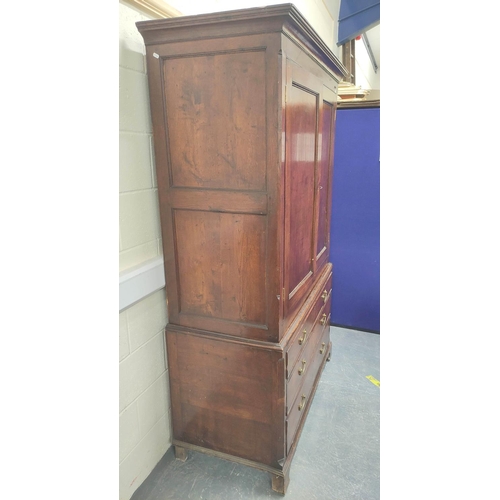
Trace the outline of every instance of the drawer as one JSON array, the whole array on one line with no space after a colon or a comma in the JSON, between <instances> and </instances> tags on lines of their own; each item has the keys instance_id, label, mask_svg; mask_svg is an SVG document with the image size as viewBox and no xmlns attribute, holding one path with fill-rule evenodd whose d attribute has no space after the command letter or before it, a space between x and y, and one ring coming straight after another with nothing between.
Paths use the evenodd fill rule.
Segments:
<instances>
[{"instance_id":1,"label":"drawer","mask_svg":"<svg viewBox=\"0 0 500 500\"><path fill-rule=\"evenodd\" d=\"M306 376L304 382L299 391L295 399L288 409L288 416L286 425L287 431L287 454L295 439L297 431L304 416L308 405L312 396L312 391L320 366L327 355L330 347L330 330L328 322L321 331L321 335L315 344L311 354L309 371Z\"/></svg>"},{"instance_id":2,"label":"drawer","mask_svg":"<svg viewBox=\"0 0 500 500\"><path fill-rule=\"evenodd\" d=\"M292 373L292 370L306 345L309 337L318 320L323 313L322 309L330 302L332 287L332 275L330 274L323 287L321 287L315 302L312 308L306 317L294 334L290 342L287 352L287 379L289 379Z\"/></svg>"},{"instance_id":3,"label":"drawer","mask_svg":"<svg viewBox=\"0 0 500 500\"><path fill-rule=\"evenodd\" d=\"M295 400L299 390L310 371L313 370L311 363L314 359L314 351L325 329L329 329L330 307L330 302L327 302L320 310L310 334L303 349L300 353L298 360L290 370L290 377L287 384L287 404Z\"/></svg>"}]
</instances>

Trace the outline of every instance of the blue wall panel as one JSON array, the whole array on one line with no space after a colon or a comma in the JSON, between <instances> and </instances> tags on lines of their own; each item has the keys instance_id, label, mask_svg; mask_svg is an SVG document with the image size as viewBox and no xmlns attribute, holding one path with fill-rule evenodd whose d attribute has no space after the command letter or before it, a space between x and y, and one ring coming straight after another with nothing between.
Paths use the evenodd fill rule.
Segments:
<instances>
[{"instance_id":1,"label":"blue wall panel","mask_svg":"<svg viewBox=\"0 0 500 500\"><path fill-rule=\"evenodd\" d=\"M330 259L334 266L331 323L356 329L380 332L380 137L380 108L366 108L364 109L341 109L337 110L332 205Z\"/></svg>"}]
</instances>

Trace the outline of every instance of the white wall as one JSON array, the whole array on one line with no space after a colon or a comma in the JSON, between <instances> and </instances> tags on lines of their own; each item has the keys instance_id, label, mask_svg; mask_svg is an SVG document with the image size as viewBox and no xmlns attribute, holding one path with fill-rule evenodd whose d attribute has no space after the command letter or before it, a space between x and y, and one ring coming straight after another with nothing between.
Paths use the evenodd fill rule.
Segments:
<instances>
[{"instance_id":1,"label":"white wall","mask_svg":"<svg viewBox=\"0 0 500 500\"><path fill-rule=\"evenodd\" d=\"M128 5L120 2L119 7L119 101L120 108L119 121L119 198L120 206L119 217L120 239L119 243L120 271L136 266L161 254L161 234L159 220L158 198L152 144L152 125L150 116L148 86L145 61L145 50L142 38L135 25L135 21L151 19Z\"/></svg>"},{"instance_id":2,"label":"white wall","mask_svg":"<svg viewBox=\"0 0 500 500\"><path fill-rule=\"evenodd\" d=\"M165 307L165 289L151 295L122 312L119 317L119 444L119 482L120 500L127 500L149 474L171 445L169 385L164 336L164 328L167 322Z\"/></svg>"},{"instance_id":3,"label":"white wall","mask_svg":"<svg viewBox=\"0 0 500 500\"><path fill-rule=\"evenodd\" d=\"M368 54L365 44L362 39L355 41L356 67L356 85L360 86L364 89L373 89L380 90L380 52L379 48L380 30L380 26L379 25L365 32L369 41L377 63L378 69L376 74Z\"/></svg>"},{"instance_id":4,"label":"white wall","mask_svg":"<svg viewBox=\"0 0 500 500\"><path fill-rule=\"evenodd\" d=\"M120 312L119 321L119 500L129 500L131 496L149 474L171 445L169 386L164 337L164 330L167 320L165 288L151 294ZM152 148L152 131L145 59L145 50L142 38L134 22L152 18L120 1L119 8L119 221L120 234L119 251L121 272L139 267L161 256L161 239L157 189Z\"/></svg>"}]
</instances>

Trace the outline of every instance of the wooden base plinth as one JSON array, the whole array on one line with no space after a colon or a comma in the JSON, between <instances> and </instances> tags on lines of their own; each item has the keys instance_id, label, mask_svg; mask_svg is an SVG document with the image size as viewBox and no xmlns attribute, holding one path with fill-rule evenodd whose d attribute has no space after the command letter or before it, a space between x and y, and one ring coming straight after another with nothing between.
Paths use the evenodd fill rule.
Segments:
<instances>
[{"instance_id":1,"label":"wooden base plinth","mask_svg":"<svg viewBox=\"0 0 500 500\"><path fill-rule=\"evenodd\" d=\"M174 444L175 458L183 462L185 462L187 458L187 451L185 448L175 445Z\"/></svg>"},{"instance_id":2,"label":"wooden base plinth","mask_svg":"<svg viewBox=\"0 0 500 500\"><path fill-rule=\"evenodd\" d=\"M289 475L288 473L284 476L277 475L275 474L271 474L272 482L272 490L277 492L278 493L285 495L289 482Z\"/></svg>"}]
</instances>

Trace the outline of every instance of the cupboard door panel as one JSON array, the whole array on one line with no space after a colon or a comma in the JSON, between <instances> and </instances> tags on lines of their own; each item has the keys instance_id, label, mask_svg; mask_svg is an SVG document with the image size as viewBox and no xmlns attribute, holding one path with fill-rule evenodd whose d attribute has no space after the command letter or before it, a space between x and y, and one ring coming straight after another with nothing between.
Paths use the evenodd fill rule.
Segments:
<instances>
[{"instance_id":1,"label":"cupboard door panel","mask_svg":"<svg viewBox=\"0 0 500 500\"><path fill-rule=\"evenodd\" d=\"M326 260L328 256L329 240L329 224L328 213L331 185L331 174L333 131L333 124L334 110L333 105L326 101L323 101L322 114L322 120L320 136L320 142L318 164L319 168L318 185L318 226L316 248L316 260L320 268L320 261Z\"/></svg>"},{"instance_id":2,"label":"cupboard door panel","mask_svg":"<svg viewBox=\"0 0 500 500\"><path fill-rule=\"evenodd\" d=\"M314 206L315 194L315 170L318 105L318 95L312 91L303 87L292 85L287 102L287 124L290 119L287 139L289 143L288 152L288 166L286 174L287 190L288 199L287 204L289 223L288 268L288 298L292 297L313 273Z\"/></svg>"}]
</instances>

